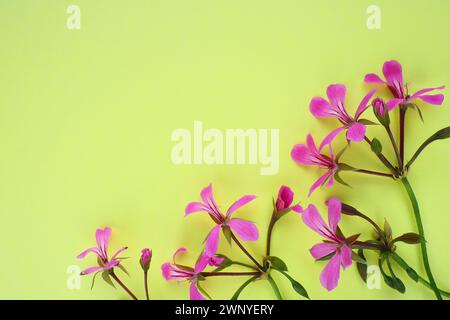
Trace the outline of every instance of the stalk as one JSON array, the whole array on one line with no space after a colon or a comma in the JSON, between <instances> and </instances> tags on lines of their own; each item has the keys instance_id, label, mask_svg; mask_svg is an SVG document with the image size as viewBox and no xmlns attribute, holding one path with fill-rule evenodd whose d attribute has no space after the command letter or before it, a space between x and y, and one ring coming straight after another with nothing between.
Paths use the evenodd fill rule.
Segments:
<instances>
[{"instance_id":1,"label":"stalk","mask_svg":"<svg viewBox=\"0 0 450 320\"><path fill-rule=\"evenodd\" d=\"M249 253L236 237L232 231L231 233L231 237L233 240L239 247L248 258L262 271L264 270L263 266Z\"/></svg>"},{"instance_id":2,"label":"stalk","mask_svg":"<svg viewBox=\"0 0 450 320\"><path fill-rule=\"evenodd\" d=\"M138 299L126 286L115 274L116 273L112 272L110 274L113 279L122 287L133 300L138 300Z\"/></svg>"}]
</instances>

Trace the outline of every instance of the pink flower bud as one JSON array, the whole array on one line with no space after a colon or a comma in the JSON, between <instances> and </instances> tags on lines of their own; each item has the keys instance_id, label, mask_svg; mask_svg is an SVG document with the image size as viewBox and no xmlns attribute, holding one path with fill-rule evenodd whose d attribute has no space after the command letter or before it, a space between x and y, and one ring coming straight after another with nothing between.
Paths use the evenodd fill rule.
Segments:
<instances>
[{"instance_id":1,"label":"pink flower bud","mask_svg":"<svg viewBox=\"0 0 450 320\"><path fill-rule=\"evenodd\" d=\"M381 98L376 98L372 101L372 105L377 116L383 117L387 114L388 110L384 102Z\"/></svg>"},{"instance_id":2,"label":"pink flower bud","mask_svg":"<svg viewBox=\"0 0 450 320\"><path fill-rule=\"evenodd\" d=\"M150 266L150 264L152 256L152 250L148 248L144 248L141 252L140 262L142 269L146 272L147 272Z\"/></svg>"}]
</instances>

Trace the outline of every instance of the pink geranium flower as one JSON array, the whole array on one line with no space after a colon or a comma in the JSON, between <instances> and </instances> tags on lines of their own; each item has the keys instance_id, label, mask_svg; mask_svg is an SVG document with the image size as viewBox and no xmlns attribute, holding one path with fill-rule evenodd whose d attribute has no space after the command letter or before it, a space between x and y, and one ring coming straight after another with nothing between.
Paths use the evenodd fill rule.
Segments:
<instances>
[{"instance_id":1,"label":"pink geranium flower","mask_svg":"<svg viewBox=\"0 0 450 320\"><path fill-rule=\"evenodd\" d=\"M310 228L326 239L323 243L316 244L309 250L314 259L320 259L332 255L331 259L323 270L320 276L320 281L323 287L330 291L337 287L340 275L340 270L341 264L344 269L349 267L352 263L352 253L351 246L358 236L353 236L347 239L342 235L338 227L338 224L341 218L341 201L335 197L327 200L328 210L328 225L324 222L317 209L314 205L309 205L302 214L302 221Z\"/></svg>"},{"instance_id":2,"label":"pink geranium flower","mask_svg":"<svg viewBox=\"0 0 450 320\"><path fill-rule=\"evenodd\" d=\"M296 212L301 213L302 209L301 206L297 205L291 206L291 205L293 201L294 194L292 190L287 186L284 185L280 187L277 199L275 205L277 213L280 213L285 211L292 210Z\"/></svg>"},{"instance_id":3,"label":"pink geranium flower","mask_svg":"<svg viewBox=\"0 0 450 320\"><path fill-rule=\"evenodd\" d=\"M416 99L418 99L434 105L442 105L445 96L441 94L426 94L435 90L441 90L445 88L445 86L421 89L412 95L408 95L407 88L403 82L402 67L400 63L394 60L384 62L382 71L386 80L387 81L382 80L379 76L373 73L367 74L363 80L367 83L385 84L388 87L394 96L395 97L386 103L387 107L390 111L397 106L407 104Z\"/></svg>"},{"instance_id":4,"label":"pink geranium flower","mask_svg":"<svg viewBox=\"0 0 450 320\"><path fill-rule=\"evenodd\" d=\"M193 268L177 264L176 261L176 256L179 254L187 251L187 249L182 247L182 248L177 249L173 256L173 260L172 264L168 262L163 264L161 268L163 276L166 280L185 281L190 281L190 300L205 300L205 298L199 291L197 287L201 272L209 265L214 266L220 266L220 262L224 259L220 257L209 257L202 253L202 255Z\"/></svg>"},{"instance_id":5,"label":"pink geranium flower","mask_svg":"<svg viewBox=\"0 0 450 320\"><path fill-rule=\"evenodd\" d=\"M327 93L328 101L321 97L314 97L310 103L310 112L316 117L321 118L332 117L336 118L341 122L342 126L332 131L323 141L319 148L320 151L325 145L330 144L337 135L344 130L347 130L346 136L348 141L361 141L365 138L366 126L359 119L362 113L366 110L369 105L369 101L376 91L376 90L371 91L363 98L358 107L354 116L350 116L346 109L345 105L346 87L342 84L333 84L328 86Z\"/></svg>"},{"instance_id":6,"label":"pink geranium flower","mask_svg":"<svg viewBox=\"0 0 450 320\"><path fill-rule=\"evenodd\" d=\"M293 160L299 164L306 165L313 165L328 170L318 180L314 182L309 191L309 196L320 186L326 184L326 186L332 186L334 182L334 175L338 169L338 165L336 161L330 145L329 144L330 156L325 155L320 152L317 148L311 134L307 135L307 140L306 144L299 144L295 145L291 151L291 156Z\"/></svg>"},{"instance_id":7,"label":"pink geranium flower","mask_svg":"<svg viewBox=\"0 0 450 320\"><path fill-rule=\"evenodd\" d=\"M120 260L118 257L118 255L128 248L124 247L120 248L109 260L107 251L110 238L112 230L108 227L96 230L96 237L97 247L93 247L86 250L77 256L78 259L83 259L87 254L91 252L97 255L99 265L97 266L90 267L81 272L81 275L86 275L98 271L104 271L112 269L120 264Z\"/></svg>"},{"instance_id":8,"label":"pink geranium flower","mask_svg":"<svg viewBox=\"0 0 450 320\"><path fill-rule=\"evenodd\" d=\"M210 184L201 191L200 195L203 201L203 202L190 202L185 209L185 214L186 216L196 212L207 212L217 225L211 230L207 238L205 246L205 252L209 257L213 257L217 251L219 242L219 235L222 228L229 228L236 233L238 237L245 241L256 241L259 236L258 230L254 223L240 219L231 219L231 214L239 208L252 201L257 197L253 195L245 195L231 205L227 211L226 215L222 214L215 201L212 192L212 185Z\"/></svg>"}]
</instances>

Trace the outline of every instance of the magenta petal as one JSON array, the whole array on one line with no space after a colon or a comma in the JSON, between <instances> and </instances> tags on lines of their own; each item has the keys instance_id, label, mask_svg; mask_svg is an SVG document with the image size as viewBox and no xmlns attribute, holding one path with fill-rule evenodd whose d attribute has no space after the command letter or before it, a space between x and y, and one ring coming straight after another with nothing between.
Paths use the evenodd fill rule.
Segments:
<instances>
[{"instance_id":1,"label":"magenta petal","mask_svg":"<svg viewBox=\"0 0 450 320\"><path fill-rule=\"evenodd\" d=\"M330 229L334 232L336 232L337 226L339 223L341 218L342 204L340 200L336 197L332 197L327 201L328 211L328 222Z\"/></svg>"},{"instance_id":2,"label":"magenta petal","mask_svg":"<svg viewBox=\"0 0 450 320\"><path fill-rule=\"evenodd\" d=\"M323 287L330 291L336 288L337 287L340 275L340 256L337 252L328 263L321 273L320 277L320 281Z\"/></svg>"},{"instance_id":3,"label":"magenta petal","mask_svg":"<svg viewBox=\"0 0 450 320\"><path fill-rule=\"evenodd\" d=\"M369 83L384 84L385 82L377 75L373 73L369 73L371 74L367 74L364 79L364 82Z\"/></svg>"},{"instance_id":4,"label":"magenta petal","mask_svg":"<svg viewBox=\"0 0 450 320\"><path fill-rule=\"evenodd\" d=\"M222 225L216 225L210 232L206 241L205 248L205 254L209 257L213 257L216 253L218 248L219 242L219 235Z\"/></svg>"},{"instance_id":5,"label":"magenta petal","mask_svg":"<svg viewBox=\"0 0 450 320\"><path fill-rule=\"evenodd\" d=\"M329 177L333 175L333 171L330 170L328 171L313 183L309 190L308 197L310 197L312 193L326 181Z\"/></svg>"},{"instance_id":6,"label":"magenta petal","mask_svg":"<svg viewBox=\"0 0 450 320\"><path fill-rule=\"evenodd\" d=\"M205 300L205 298L199 291L196 286L195 282L192 282L190 285L190 291L189 289L190 295L190 300Z\"/></svg>"},{"instance_id":7,"label":"magenta petal","mask_svg":"<svg viewBox=\"0 0 450 320\"><path fill-rule=\"evenodd\" d=\"M386 61L383 66L383 73L389 85L396 87L398 86L399 88L403 86L402 67L400 63L394 60L390 61Z\"/></svg>"},{"instance_id":8,"label":"magenta petal","mask_svg":"<svg viewBox=\"0 0 450 320\"><path fill-rule=\"evenodd\" d=\"M111 260L114 260L119 254L128 249L128 247L123 247L117 251L111 258Z\"/></svg>"},{"instance_id":9,"label":"magenta petal","mask_svg":"<svg viewBox=\"0 0 450 320\"><path fill-rule=\"evenodd\" d=\"M372 90L368 94L367 93L361 101L359 105L355 114L355 120L357 120L364 111L370 106L369 101L372 97L375 94L376 90Z\"/></svg>"},{"instance_id":10,"label":"magenta petal","mask_svg":"<svg viewBox=\"0 0 450 320\"><path fill-rule=\"evenodd\" d=\"M389 100L386 104L386 106L388 109L390 111L397 106L401 104L406 100L402 99L392 98L394 99Z\"/></svg>"},{"instance_id":11,"label":"magenta petal","mask_svg":"<svg viewBox=\"0 0 450 320\"><path fill-rule=\"evenodd\" d=\"M196 263L194 269L194 274L197 274L201 272L205 269L209 262L213 257L208 257L204 252Z\"/></svg>"},{"instance_id":12,"label":"magenta petal","mask_svg":"<svg viewBox=\"0 0 450 320\"><path fill-rule=\"evenodd\" d=\"M208 211L204 204L199 202L192 202L188 204L185 209L185 214L186 216L189 215L193 213L202 212L206 212Z\"/></svg>"},{"instance_id":13,"label":"magenta petal","mask_svg":"<svg viewBox=\"0 0 450 320\"><path fill-rule=\"evenodd\" d=\"M341 84L333 84L328 86L327 91L327 95L330 101L333 106L344 106L345 104L346 89L345 85Z\"/></svg>"},{"instance_id":14,"label":"magenta petal","mask_svg":"<svg viewBox=\"0 0 450 320\"><path fill-rule=\"evenodd\" d=\"M173 255L172 258L173 263L176 264L176 258L178 255L178 254L186 252L188 250L184 247L181 247L177 249Z\"/></svg>"},{"instance_id":15,"label":"magenta petal","mask_svg":"<svg viewBox=\"0 0 450 320\"><path fill-rule=\"evenodd\" d=\"M301 216L303 221L307 226L320 235L330 240L334 240L331 236L333 235L332 234L328 228L324 221L320 215L317 209L314 205L310 204L304 211Z\"/></svg>"},{"instance_id":16,"label":"magenta petal","mask_svg":"<svg viewBox=\"0 0 450 320\"><path fill-rule=\"evenodd\" d=\"M172 280L171 273L172 265L171 267L170 263L166 262L161 266L162 274L165 280Z\"/></svg>"},{"instance_id":17,"label":"magenta petal","mask_svg":"<svg viewBox=\"0 0 450 320\"><path fill-rule=\"evenodd\" d=\"M106 270L112 269L113 268L120 264L120 260L111 260L111 261L104 265L103 269Z\"/></svg>"},{"instance_id":18,"label":"magenta petal","mask_svg":"<svg viewBox=\"0 0 450 320\"><path fill-rule=\"evenodd\" d=\"M413 99L418 97L419 96L432 91L437 90L441 90L445 88L445 86L438 86L440 87L426 88L419 90L413 94L410 98Z\"/></svg>"},{"instance_id":19,"label":"magenta petal","mask_svg":"<svg viewBox=\"0 0 450 320\"><path fill-rule=\"evenodd\" d=\"M103 270L103 267L101 266L92 266L94 267L90 267L86 269L81 272L81 275L87 275L95 272L101 270Z\"/></svg>"},{"instance_id":20,"label":"magenta petal","mask_svg":"<svg viewBox=\"0 0 450 320\"><path fill-rule=\"evenodd\" d=\"M106 256L108 246L112 230L108 227L107 227L103 229L97 229L96 232L96 239L98 246L98 247L105 256Z\"/></svg>"},{"instance_id":21,"label":"magenta petal","mask_svg":"<svg viewBox=\"0 0 450 320\"><path fill-rule=\"evenodd\" d=\"M234 211L235 211L241 207L254 200L257 197L254 195L245 195L233 203L229 208L227 212L226 217L229 218Z\"/></svg>"},{"instance_id":22,"label":"magenta petal","mask_svg":"<svg viewBox=\"0 0 450 320\"><path fill-rule=\"evenodd\" d=\"M100 253L98 248L96 247L92 247L94 248L90 248L84 251L77 256L77 259L83 259L88 253L92 252L96 254L96 255L100 257Z\"/></svg>"},{"instance_id":23,"label":"magenta petal","mask_svg":"<svg viewBox=\"0 0 450 320\"><path fill-rule=\"evenodd\" d=\"M351 259L352 253L352 249L345 245L341 248L340 258L341 256L341 263L344 269L346 269L350 266L352 265L352 257Z\"/></svg>"},{"instance_id":24,"label":"magenta petal","mask_svg":"<svg viewBox=\"0 0 450 320\"><path fill-rule=\"evenodd\" d=\"M215 202L212 191L212 184L210 183L209 185L202 189L201 193L200 194L201 198L205 204L211 205L215 205Z\"/></svg>"},{"instance_id":25,"label":"magenta petal","mask_svg":"<svg viewBox=\"0 0 450 320\"><path fill-rule=\"evenodd\" d=\"M313 155L307 146L303 144L297 144L292 148L291 153L291 157L296 163L304 165L310 165L315 164L314 159L315 159Z\"/></svg>"},{"instance_id":26,"label":"magenta petal","mask_svg":"<svg viewBox=\"0 0 450 320\"><path fill-rule=\"evenodd\" d=\"M436 105L440 105L443 103L444 99L444 95L440 94L437 94L433 95L423 95L416 97L430 104Z\"/></svg>"},{"instance_id":27,"label":"magenta petal","mask_svg":"<svg viewBox=\"0 0 450 320\"><path fill-rule=\"evenodd\" d=\"M364 124L357 122L355 122L348 128L346 136L348 140L358 142L363 141L365 136L366 131L366 127Z\"/></svg>"},{"instance_id":28,"label":"magenta petal","mask_svg":"<svg viewBox=\"0 0 450 320\"><path fill-rule=\"evenodd\" d=\"M252 222L240 219L231 219L231 220L226 223L230 226L230 227L239 237L241 239L244 241L254 241L258 240L259 236L259 233L257 228L255 224Z\"/></svg>"},{"instance_id":29,"label":"magenta petal","mask_svg":"<svg viewBox=\"0 0 450 320\"><path fill-rule=\"evenodd\" d=\"M310 250L310 252L314 259L319 259L328 255L337 250L337 245L334 243L321 243L314 245Z\"/></svg>"},{"instance_id":30,"label":"magenta petal","mask_svg":"<svg viewBox=\"0 0 450 320\"><path fill-rule=\"evenodd\" d=\"M327 117L334 116L333 109L333 108L329 103L328 101L327 101L321 97L315 97L311 100L310 105L310 110L312 114L316 117L321 118Z\"/></svg>"},{"instance_id":31,"label":"magenta petal","mask_svg":"<svg viewBox=\"0 0 450 320\"><path fill-rule=\"evenodd\" d=\"M295 205L290 208L290 209L295 212L299 213L303 213L303 208L299 205Z\"/></svg>"},{"instance_id":32,"label":"magenta petal","mask_svg":"<svg viewBox=\"0 0 450 320\"><path fill-rule=\"evenodd\" d=\"M340 127L336 129L335 129L328 134L324 139L321 144L319 148L319 150L322 150L326 145L330 145L336 136L346 128L344 127Z\"/></svg>"},{"instance_id":33,"label":"magenta petal","mask_svg":"<svg viewBox=\"0 0 450 320\"><path fill-rule=\"evenodd\" d=\"M280 187L276 204L276 207L277 211L281 211L288 208L291 205L293 201L294 194L292 190L287 186L284 185Z\"/></svg>"}]
</instances>

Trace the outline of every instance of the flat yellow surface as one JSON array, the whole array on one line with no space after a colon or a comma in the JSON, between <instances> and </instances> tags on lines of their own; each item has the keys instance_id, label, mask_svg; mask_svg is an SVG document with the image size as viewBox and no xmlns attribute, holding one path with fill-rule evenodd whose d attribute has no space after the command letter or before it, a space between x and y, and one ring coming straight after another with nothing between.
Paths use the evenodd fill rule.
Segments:
<instances>
[{"instance_id":1,"label":"flat yellow surface","mask_svg":"<svg viewBox=\"0 0 450 320\"><path fill-rule=\"evenodd\" d=\"M112 249L128 244L130 260L123 262L132 275L121 277L141 297L144 291L137 257L142 247L152 247L154 254L150 276L152 299L184 299L188 297L188 285L165 282L159 268L179 246L187 246L191 251L182 262L193 263L213 222L203 213L184 219L184 207L190 201L197 200L200 189L212 181L217 200L223 209L244 193L258 194L258 199L238 212L235 216L255 221L260 229L262 241L246 245L257 256L261 256L273 197L281 184L290 185L303 205L314 202L325 215L324 200L335 194L381 223L386 216L397 235L415 230L411 207L400 183L381 178L342 174L352 189L337 185L330 189L320 189L308 200L307 191L320 172L314 169L298 167L289 157L291 146L304 141L307 132L321 138L337 124L334 120L318 122L308 111L310 97L324 94L327 84L341 82L348 86L347 104L352 112L369 87L361 81L367 72L379 72L384 60L397 59L402 63L411 91L449 83L449 27L450 1L377 0L382 19L381 30L368 30L366 8L374 1L218 0L49 1L0 0L0 149L0 241L1 245L0 298L75 299L125 299L126 295L99 280L91 293L90 278L83 278L80 290L69 290L67 268L73 264L84 268L95 263L93 256L80 261L75 258L78 252L93 245L96 227L109 226L113 228ZM280 129L280 167L277 175L260 175L259 165L174 165L171 160L171 133L178 128L192 129L195 120L200 120L205 128ZM321 287L318 278L325 263L313 261L307 250L321 238L304 226L297 215L291 213L276 226L273 242L273 254L282 257L289 266L291 274L305 286L313 299L430 299L433 294L397 269L408 288L404 296L382 284L381 290L368 290L359 278L355 266L342 273L339 287L330 294ZM409 174L422 210L432 268L440 286L449 290L449 213L450 150L448 141L435 143L422 154ZM450 110L445 101L443 107L423 106L424 124L414 112L408 114L406 153L410 156L422 141L449 123ZM383 169L365 145L354 145L344 160L350 164L378 170ZM228 299L244 279L210 279L203 285L214 298ZM274 297L268 283L260 281L248 287L241 298L267 299ZM399 244L398 252L424 276L418 247ZM366 239L372 232L368 226L350 217L343 217L342 228L346 234L361 232ZM75 3L81 8L81 30L67 30L67 5ZM285 280L275 275L286 298L295 299L299 297ZM371 128L368 135L380 137L389 158L393 155L381 128ZM244 261L245 257L233 247L232 255ZM337 149L346 143L341 136L336 142ZM231 253L223 240L220 250Z\"/></svg>"}]
</instances>

